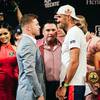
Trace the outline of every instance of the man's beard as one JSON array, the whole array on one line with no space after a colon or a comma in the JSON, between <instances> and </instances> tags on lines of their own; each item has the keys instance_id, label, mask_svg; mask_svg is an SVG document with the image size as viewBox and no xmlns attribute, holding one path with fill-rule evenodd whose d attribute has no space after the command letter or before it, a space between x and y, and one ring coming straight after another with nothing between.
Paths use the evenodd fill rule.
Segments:
<instances>
[{"instance_id":1,"label":"man's beard","mask_svg":"<svg viewBox=\"0 0 100 100\"><path fill-rule=\"evenodd\" d=\"M65 24L59 23L58 24L59 28L66 30L65 29Z\"/></svg>"}]
</instances>

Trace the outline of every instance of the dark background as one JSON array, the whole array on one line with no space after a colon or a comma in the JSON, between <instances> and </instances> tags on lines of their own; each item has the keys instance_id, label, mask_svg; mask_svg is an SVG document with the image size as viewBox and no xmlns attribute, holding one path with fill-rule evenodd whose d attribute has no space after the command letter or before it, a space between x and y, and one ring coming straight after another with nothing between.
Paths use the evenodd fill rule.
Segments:
<instances>
[{"instance_id":1,"label":"dark background","mask_svg":"<svg viewBox=\"0 0 100 100\"><path fill-rule=\"evenodd\" d=\"M86 0L50 0L53 2L60 1L60 5L55 7L47 8L45 8L44 4L44 0L15 0L19 7L22 13L22 14L29 13L34 13L38 15L40 23L40 25L42 25L46 22L45 21L51 18L53 18L53 16L54 16L56 12L59 7L59 6L67 4L69 4L75 7L76 11L76 12L79 16L80 14L86 17L87 23L88 21L89 31L95 31L95 25L100 25L100 4L86 4ZM16 19L16 12L13 12L9 11L10 7L7 7L5 11L6 18L5 18L8 23L10 23L14 28L18 23ZM3 6L3 2L2 4L1 0L0 1L0 10L4 9L3 10L6 8L1 7ZM6 1L10 1L8 0L3 0Z\"/></svg>"}]
</instances>

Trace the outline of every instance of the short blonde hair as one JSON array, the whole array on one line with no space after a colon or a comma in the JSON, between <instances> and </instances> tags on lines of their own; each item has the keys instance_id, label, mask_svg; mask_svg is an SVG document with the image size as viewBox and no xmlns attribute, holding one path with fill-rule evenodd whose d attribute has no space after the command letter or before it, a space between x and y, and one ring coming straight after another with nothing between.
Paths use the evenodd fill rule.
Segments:
<instances>
[{"instance_id":1,"label":"short blonde hair","mask_svg":"<svg viewBox=\"0 0 100 100\"><path fill-rule=\"evenodd\" d=\"M21 19L20 23L21 27L22 27L27 24L31 23L32 21L33 20L38 18L38 16L34 14L27 14L23 15L23 17Z\"/></svg>"}]
</instances>

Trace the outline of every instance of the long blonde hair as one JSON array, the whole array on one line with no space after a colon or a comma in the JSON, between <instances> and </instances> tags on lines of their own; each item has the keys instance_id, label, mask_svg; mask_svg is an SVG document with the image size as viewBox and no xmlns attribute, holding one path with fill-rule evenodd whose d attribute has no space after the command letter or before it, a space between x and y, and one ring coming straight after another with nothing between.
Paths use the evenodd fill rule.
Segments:
<instances>
[{"instance_id":1,"label":"long blonde hair","mask_svg":"<svg viewBox=\"0 0 100 100\"><path fill-rule=\"evenodd\" d=\"M77 17L81 20L76 20L75 23L78 27L82 29L82 30L85 34L88 30L88 25L85 17L81 15L77 15Z\"/></svg>"}]
</instances>

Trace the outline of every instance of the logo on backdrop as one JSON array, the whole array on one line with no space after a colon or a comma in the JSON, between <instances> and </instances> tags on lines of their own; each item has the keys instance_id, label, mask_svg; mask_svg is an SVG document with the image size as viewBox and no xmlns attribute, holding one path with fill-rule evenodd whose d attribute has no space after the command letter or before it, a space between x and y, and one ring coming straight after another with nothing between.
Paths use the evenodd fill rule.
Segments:
<instances>
[{"instance_id":1,"label":"logo on backdrop","mask_svg":"<svg viewBox=\"0 0 100 100\"><path fill-rule=\"evenodd\" d=\"M100 5L100 0L86 0L86 4L89 5Z\"/></svg>"},{"instance_id":2,"label":"logo on backdrop","mask_svg":"<svg viewBox=\"0 0 100 100\"><path fill-rule=\"evenodd\" d=\"M95 31L96 35L100 37L100 25L95 25Z\"/></svg>"},{"instance_id":3,"label":"logo on backdrop","mask_svg":"<svg viewBox=\"0 0 100 100\"><path fill-rule=\"evenodd\" d=\"M53 7L58 6L60 5L60 1L53 2L50 0L44 0L44 4L45 8L49 8Z\"/></svg>"}]
</instances>

